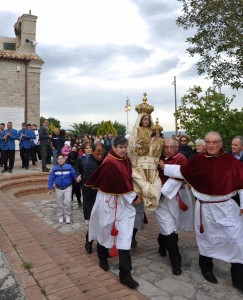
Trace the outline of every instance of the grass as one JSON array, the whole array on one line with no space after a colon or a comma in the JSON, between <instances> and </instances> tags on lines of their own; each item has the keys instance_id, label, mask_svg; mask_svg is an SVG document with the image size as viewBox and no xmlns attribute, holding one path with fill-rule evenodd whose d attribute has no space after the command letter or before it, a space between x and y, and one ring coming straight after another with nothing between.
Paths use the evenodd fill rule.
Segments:
<instances>
[{"instance_id":1,"label":"grass","mask_svg":"<svg viewBox=\"0 0 243 300\"><path fill-rule=\"evenodd\" d=\"M31 262L25 261L22 263L23 268L27 270L31 269L33 266L33 264Z\"/></svg>"}]
</instances>

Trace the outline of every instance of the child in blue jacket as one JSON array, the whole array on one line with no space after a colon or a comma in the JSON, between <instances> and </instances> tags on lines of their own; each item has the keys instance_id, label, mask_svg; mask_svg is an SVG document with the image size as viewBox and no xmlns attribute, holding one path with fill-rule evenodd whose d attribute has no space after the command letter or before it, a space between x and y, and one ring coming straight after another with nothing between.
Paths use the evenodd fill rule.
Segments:
<instances>
[{"instance_id":1,"label":"child in blue jacket","mask_svg":"<svg viewBox=\"0 0 243 300\"><path fill-rule=\"evenodd\" d=\"M70 224L71 220L71 208L72 186L72 179L78 181L76 182L81 182L81 177L77 175L77 174L73 168L70 164L65 164L65 159L61 153L57 158L57 165L53 167L49 177L48 184L49 194L53 194L53 186L55 182L55 189L57 208L57 214L59 219L59 223L63 223L65 218L66 224Z\"/></svg>"}]
</instances>

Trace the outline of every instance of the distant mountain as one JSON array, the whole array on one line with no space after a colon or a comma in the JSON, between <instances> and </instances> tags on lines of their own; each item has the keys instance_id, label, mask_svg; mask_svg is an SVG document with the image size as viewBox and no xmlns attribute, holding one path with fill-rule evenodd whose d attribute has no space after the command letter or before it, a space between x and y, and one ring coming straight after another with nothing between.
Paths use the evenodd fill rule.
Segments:
<instances>
[{"instance_id":1,"label":"distant mountain","mask_svg":"<svg viewBox=\"0 0 243 300\"><path fill-rule=\"evenodd\" d=\"M164 136L165 137L170 137L175 134L175 131L164 131L162 132ZM181 134L185 134L185 132L184 131L180 131Z\"/></svg>"}]
</instances>

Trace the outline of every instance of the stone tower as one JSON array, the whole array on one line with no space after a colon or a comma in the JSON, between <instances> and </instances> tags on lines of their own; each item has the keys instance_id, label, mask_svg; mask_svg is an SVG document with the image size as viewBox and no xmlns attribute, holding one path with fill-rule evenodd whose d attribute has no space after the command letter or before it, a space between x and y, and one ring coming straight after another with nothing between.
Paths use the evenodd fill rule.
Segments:
<instances>
[{"instance_id":1,"label":"stone tower","mask_svg":"<svg viewBox=\"0 0 243 300\"><path fill-rule=\"evenodd\" d=\"M13 121L13 127L17 129L21 127L21 122L33 123L39 126L40 114L40 74L43 61L36 53L36 24L37 16L31 15L31 11L29 14L24 14L20 17L18 19L14 26L16 38L0 37L0 118L0 122L6 123L9 121Z\"/></svg>"}]
</instances>

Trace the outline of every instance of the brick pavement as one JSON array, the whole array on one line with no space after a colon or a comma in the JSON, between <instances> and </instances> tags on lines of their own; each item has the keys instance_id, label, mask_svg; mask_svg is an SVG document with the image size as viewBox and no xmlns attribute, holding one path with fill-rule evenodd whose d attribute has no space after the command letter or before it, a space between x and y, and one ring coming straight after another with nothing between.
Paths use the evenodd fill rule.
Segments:
<instances>
[{"instance_id":1,"label":"brick pavement","mask_svg":"<svg viewBox=\"0 0 243 300\"><path fill-rule=\"evenodd\" d=\"M194 233L181 233L180 238L180 246L183 260L182 265L183 274L179 276L172 276L168 257L162 259L158 253L157 239L158 229L153 212L147 212L149 222L137 236L138 247L132 251L133 269L133 276L140 284L138 291L134 291L119 283L117 276L118 272L118 259L114 258L110 260L111 271L105 272L99 268L97 256L95 252L90 255L85 252L84 247L85 235L87 229L78 214L79 226L66 225L60 226L52 220L57 218L51 214L47 204L55 199L48 199L46 186L48 174L42 173L37 166L27 171L22 171L18 165L12 174L2 174L0 182L0 250L8 261L27 299L33 300L46 299L52 300L68 299L72 300L93 299L107 300L122 299L132 300L139 299L172 299L176 300L183 299L242 299L242 295L231 286L229 272L229 265L222 262L216 262L215 273L221 284L213 285L206 282L201 277L197 263L197 250ZM22 267L23 262L31 262L33 267L27 270ZM73 214L73 224L76 216L79 212L74 209Z\"/></svg>"}]
</instances>

